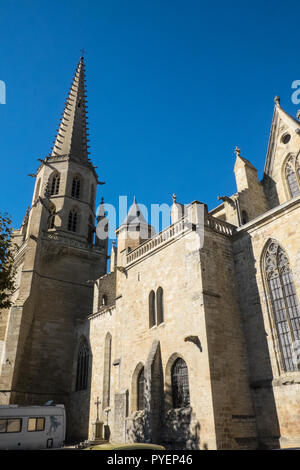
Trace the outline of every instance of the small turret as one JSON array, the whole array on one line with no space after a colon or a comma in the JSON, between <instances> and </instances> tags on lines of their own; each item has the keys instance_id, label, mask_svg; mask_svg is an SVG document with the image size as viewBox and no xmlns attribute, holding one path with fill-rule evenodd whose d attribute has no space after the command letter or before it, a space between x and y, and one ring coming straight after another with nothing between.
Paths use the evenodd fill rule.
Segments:
<instances>
[{"instance_id":1,"label":"small turret","mask_svg":"<svg viewBox=\"0 0 300 470\"><path fill-rule=\"evenodd\" d=\"M184 205L177 202L177 197L174 193L172 197L173 201L173 202L171 210L171 223L173 224L175 223L183 217L184 213Z\"/></svg>"},{"instance_id":2,"label":"small turret","mask_svg":"<svg viewBox=\"0 0 300 470\"><path fill-rule=\"evenodd\" d=\"M117 250L115 241L113 239L112 244L110 259L110 271L111 273L114 272L117 265Z\"/></svg>"},{"instance_id":3,"label":"small turret","mask_svg":"<svg viewBox=\"0 0 300 470\"><path fill-rule=\"evenodd\" d=\"M237 225L242 225L253 219L263 213L267 210L267 203L263 189L263 188L258 178L257 169L253 166L249 160L241 156L241 151L237 146L235 150L236 160L234 170L238 193L234 196L236 209L231 215L232 210L228 204L227 207L227 220Z\"/></svg>"},{"instance_id":4,"label":"small turret","mask_svg":"<svg viewBox=\"0 0 300 470\"><path fill-rule=\"evenodd\" d=\"M118 228L116 232L118 239L118 262L119 260L119 253L126 249L127 250L132 250L136 248L141 244L151 238L155 233L154 228L148 224L141 211L138 205L135 196L133 203L129 210L128 214L122 225Z\"/></svg>"},{"instance_id":5,"label":"small turret","mask_svg":"<svg viewBox=\"0 0 300 470\"><path fill-rule=\"evenodd\" d=\"M97 211L97 217L96 215L97 224L95 241L95 245L102 248L107 252L108 238L108 228L109 230L108 220L106 217L104 198L102 196L101 201L101 203Z\"/></svg>"},{"instance_id":6,"label":"small turret","mask_svg":"<svg viewBox=\"0 0 300 470\"><path fill-rule=\"evenodd\" d=\"M257 173L257 169L245 158L241 156L241 151L237 146L235 150L236 160L234 170L236 181L237 189L239 192L259 184Z\"/></svg>"}]
</instances>

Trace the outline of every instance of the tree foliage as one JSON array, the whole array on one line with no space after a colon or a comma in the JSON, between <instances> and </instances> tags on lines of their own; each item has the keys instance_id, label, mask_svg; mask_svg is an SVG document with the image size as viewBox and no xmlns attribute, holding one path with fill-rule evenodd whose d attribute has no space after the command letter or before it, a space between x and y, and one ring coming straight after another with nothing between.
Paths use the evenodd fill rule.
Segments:
<instances>
[{"instance_id":1,"label":"tree foliage","mask_svg":"<svg viewBox=\"0 0 300 470\"><path fill-rule=\"evenodd\" d=\"M7 213L1 214L0 212L0 309L9 308L11 305L10 296L14 289L14 272L13 259L14 247L11 240L12 232L11 219Z\"/></svg>"}]
</instances>

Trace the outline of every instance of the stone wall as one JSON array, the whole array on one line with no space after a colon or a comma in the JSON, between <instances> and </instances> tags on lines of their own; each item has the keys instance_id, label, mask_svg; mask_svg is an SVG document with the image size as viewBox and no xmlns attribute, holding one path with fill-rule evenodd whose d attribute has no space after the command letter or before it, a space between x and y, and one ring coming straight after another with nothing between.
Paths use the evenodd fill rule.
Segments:
<instances>
[{"instance_id":1,"label":"stone wall","mask_svg":"<svg viewBox=\"0 0 300 470\"><path fill-rule=\"evenodd\" d=\"M299 445L300 433L298 422L294 416L299 416L300 408L298 389L300 381L299 372L286 373L282 368L279 348L275 330L272 325L272 307L262 271L262 257L266 244L271 238L277 241L285 251L289 259L297 295L299 302L300 294L300 269L299 220L300 197L274 209L243 229L239 230L234 240L234 254L240 306L243 320L245 336L247 341L248 358L250 367L250 382L257 419L257 424L260 446L279 446L279 437L281 445Z\"/></svg>"}]
</instances>

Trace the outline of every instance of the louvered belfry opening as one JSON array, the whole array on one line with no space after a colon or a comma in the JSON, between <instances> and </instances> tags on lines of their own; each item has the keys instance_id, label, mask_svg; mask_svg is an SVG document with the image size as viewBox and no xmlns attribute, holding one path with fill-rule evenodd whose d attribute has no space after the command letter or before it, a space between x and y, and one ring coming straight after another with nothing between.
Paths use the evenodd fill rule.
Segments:
<instances>
[{"instance_id":1,"label":"louvered belfry opening","mask_svg":"<svg viewBox=\"0 0 300 470\"><path fill-rule=\"evenodd\" d=\"M71 209L69 213L68 224L68 231L75 232L77 232L78 226L78 213L75 209Z\"/></svg>"},{"instance_id":2,"label":"louvered belfry opening","mask_svg":"<svg viewBox=\"0 0 300 470\"><path fill-rule=\"evenodd\" d=\"M75 176L73 179L72 184L71 196L74 198L79 199L80 197L81 183L81 179L79 176Z\"/></svg>"},{"instance_id":3,"label":"louvered belfry opening","mask_svg":"<svg viewBox=\"0 0 300 470\"><path fill-rule=\"evenodd\" d=\"M50 183L50 195L56 195L59 193L60 181L60 176L58 172L57 172L52 175Z\"/></svg>"}]
</instances>

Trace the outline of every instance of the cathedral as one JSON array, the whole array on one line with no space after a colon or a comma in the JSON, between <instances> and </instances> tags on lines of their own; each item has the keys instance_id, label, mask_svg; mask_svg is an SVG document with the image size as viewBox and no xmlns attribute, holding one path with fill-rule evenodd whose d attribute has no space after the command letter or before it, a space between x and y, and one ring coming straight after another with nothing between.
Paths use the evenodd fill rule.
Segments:
<instances>
[{"instance_id":1,"label":"cathedral","mask_svg":"<svg viewBox=\"0 0 300 470\"><path fill-rule=\"evenodd\" d=\"M157 234L144 216L135 198L126 218L116 230L117 243L113 243L109 255L107 238L97 236L96 226L108 227L104 203L96 215L95 202L99 181L96 169L89 156L84 58L80 58L67 98L54 145L48 156L39 160L32 200L20 229L13 232L15 251L15 290L12 295L12 307L0 312L0 404L44 404L50 400L65 405L67 417L67 435L70 442L89 440L119 442L157 442L169 449L273 449L300 446L300 242L300 121L286 113L276 97L263 178L259 181L256 169L236 147L235 175L237 190L233 195L219 196L219 206L209 211L205 203L196 200L184 207L174 195L169 226Z\"/></svg>"}]
</instances>

